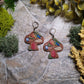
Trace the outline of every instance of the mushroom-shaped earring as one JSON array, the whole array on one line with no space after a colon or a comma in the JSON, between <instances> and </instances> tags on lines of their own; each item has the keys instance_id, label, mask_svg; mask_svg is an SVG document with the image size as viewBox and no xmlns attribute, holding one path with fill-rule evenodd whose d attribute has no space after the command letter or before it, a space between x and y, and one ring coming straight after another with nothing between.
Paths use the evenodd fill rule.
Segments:
<instances>
[{"instance_id":1,"label":"mushroom-shaped earring","mask_svg":"<svg viewBox=\"0 0 84 84\"><path fill-rule=\"evenodd\" d=\"M37 51L38 50L38 46L36 45L39 45L43 43L44 42L44 38L37 32L34 30L38 28L39 24L36 22L35 21L32 25L34 29L33 32L32 32L26 36L24 40L26 42L24 43L30 44L28 48L29 51Z\"/></svg>"},{"instance_id":2,"label":"mushroom-shaped earring","mask_svg":"<svg viewBox=\"0 0 84 84\"><path fill-rule=\"evenodd\" d=\"M57 52L58 52L63 50L63 46L55 37L54 39L54 34L56 31L56 30L52 28L51 30L50 28L50 32L49 32L52 37L52 39L51 39L47 42L45 43L43 47L44 51L49 52L51 53L48 55L49 60L50 59L54 59L59 57L58 56ZM53 32L53 33L52 34L52 32Z\"/></svg>"},{"instance_id":3,"label":"mushroom-shaped earring","mask_svg":"<svg viewBox=\"0 0 84 84\"><path fill-rule=\"evenodd\" d=\"M4 0L0 0L0 4L1 6L4 2Z\"/></svg>"}]
</instances>

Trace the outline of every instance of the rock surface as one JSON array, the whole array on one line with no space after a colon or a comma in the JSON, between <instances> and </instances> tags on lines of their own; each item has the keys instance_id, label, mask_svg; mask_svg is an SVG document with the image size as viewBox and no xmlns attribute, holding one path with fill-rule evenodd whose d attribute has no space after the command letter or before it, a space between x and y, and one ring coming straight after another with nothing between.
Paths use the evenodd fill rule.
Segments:
<instances>
[{"instance_id":1,"label":"rock surface","mask_svg":"<svg viewBox=\"0 0 84 84\"><path fill-rule=\"evenodd\" d=\"M78 81L79 77L79 74L75 68L75 65L74 65L72 60L68 57L68 53L69 55L71 45L69 43L69 39L67 36L67 35L69 32L70 27L74 25L72 22L68 22L68 23L64 21L64 18L62 18L59 16L56 18L55 18L52 16L45 16L45 10L41 10L39 6L37 5L33 5L29 4L29 0L19 0L18 2L14 13L12 13L14 18L16 21L12 30L9 34L16 34L19 40L19 51L16 55L11 58L4 58L2 54L0 54L0 59L4 61L0 61L0 77L0 84L5 84L6 78L8 80L8 84L82 84ZM44 43L48 41L51 37L49 34L50 27L51 28L55 28L56 30L55 37L62 43L64 47L63 51L58 53L59 55L59 59L51 59L53 60L48 59L48 56L49 52L47 52L43 51L43 44L41 45L39 45L39 51L28 51L28 45L24 43L24 37L28 34L32 32L33 30L32 24L35 20L36 21L39 23L39 28L35 31L37 31L43 36L45 40ZM3 82L1 82L1 81L5 81Z\"/></svg>"}]
</instances>

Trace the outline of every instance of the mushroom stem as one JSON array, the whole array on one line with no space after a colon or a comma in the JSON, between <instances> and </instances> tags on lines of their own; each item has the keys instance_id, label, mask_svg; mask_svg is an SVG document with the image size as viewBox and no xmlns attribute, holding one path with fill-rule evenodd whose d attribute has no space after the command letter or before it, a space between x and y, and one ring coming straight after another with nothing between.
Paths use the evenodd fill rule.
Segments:
<instances>
[{"instance_id":1,"label":"mushroom stem","mask_svg":"<svg viewBox=\"0 0 84 84\"><path fill-rule=\"evenodd\" d=\"M50 53L48 57L49 59L53 59L58 58L58 56L57 52L53 49Z\"/></svg>"},{"instance_id":2,"label":"mushroom stem","mask_svg":"<svg viewBox=\"0 0 84 84\"><path fill-rule=\"evenodd\" d=\"M35 51L38 50L38 47L36 42L32 42L30 45L31 50Z\"/></svg>"}]
</instances>

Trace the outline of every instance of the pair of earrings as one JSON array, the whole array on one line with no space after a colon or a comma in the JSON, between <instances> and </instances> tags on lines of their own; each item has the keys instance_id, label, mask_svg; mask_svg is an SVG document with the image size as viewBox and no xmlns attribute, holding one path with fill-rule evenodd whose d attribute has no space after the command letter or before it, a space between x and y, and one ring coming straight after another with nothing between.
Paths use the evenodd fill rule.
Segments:
<instances>
[{"instance_id":1,"label":"pair of earrings","mask_svg":"<svg viewBox=\"0 0 84 84\"><path fill-rule=\"evenodd\" d=\"M33 32L29 33L31 34L26 35L25 40L24 38L25 43L30 44L28 48L29 51L35 51L39 50L38 47L38 45L43 44L44 40L43 36L42 36L37 32L34 30L38 28L39 24L36 22L35 21L32 25L34 29ZM50 40L43 45L43 50L47 52L51 52L50 53L48 56L49 59L53 59L58 58L58 56L57 52L64 50L63 49L63 45L55 38L54 37L54 36L51 31L54 30L55 31L55 29L50 29L50 32L49 32L52 37ZM56 32L54 32L54 33L55 33Z\"/></svg>"}]
</instances>

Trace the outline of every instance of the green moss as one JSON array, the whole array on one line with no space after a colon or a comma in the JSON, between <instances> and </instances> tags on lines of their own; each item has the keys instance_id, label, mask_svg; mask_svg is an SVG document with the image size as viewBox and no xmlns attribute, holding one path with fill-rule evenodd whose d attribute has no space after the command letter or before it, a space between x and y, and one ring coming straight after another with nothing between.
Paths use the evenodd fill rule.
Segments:
<instances>
[{"instance_id":1,"label":"green moss","mask_svg":"<svg viewBox=\"0 0 84 84\"><path fill-rule=\"evenodd\" d=\"M70 32L68 36L69 38L70 36L70 40L69 40L71 44L75 46L77 49L81 49L80 44L80 40L81 42L80 36L77 34L80 32L81 26L74 26L76 27L71 27Z\"/></svg>"},{"instance_id":2,"label":"green moss","mask_svg":"<svg viewBox=\"0 0 84 84\"><path fill-rule=\"evenodd\" d=\"M0 52L2 52L4 47L4 43L5 39L1 37L0 38Z\"/></svg>"},{"instance_id":3,"label":"green moss","mask_svg":"<svg viewBox=\"0 0 84 84\"><path fill-rule=\"evenodd\" d=\"M6 9L0 7L0 37L2 37L6 36L8 31L10 31L12 26L13 26L14 22L14 20L12 16L13 15L11 15L6 11L8 10L4 10Z\"/></svg>"},{"instance_id":4,"label":"green moss","mask_svg":"<svg viewBox=\"0 0 84 84\"><path fill-rule=\"evenodd\" d=\"M48 56L48 59L53 59L53 57L51 57L50 53Z\"/></svg>"},{"instance_id":5,"label":"green moss","mask_svg":"<svg viewBox=\"0 0 84 84\"><path fill-rule=\"evenodd\" d=\"M74 21L72 22L79 24L77 23L81 23L84 17L84 0L30 0L31 5L32 4L36 3L40 5L42 9L43 8L46 8L46 15L54 15L55 17L59 15L66 17L66 21Z\"/></svg>"},{"instance_id":6,"label":"green moss","mask_svg":"<svg viewBox=\"0 0 84 84\"><path fill-rule=\"evenodd\" d=\"M10 8L11 9L14 11L15 9L15 4L13 4L19 0L4 0L5 2L6 9Z\"/></svg>"},{"instance_id":7,"label":"green moss","mask_svg":"<svg viewBox=\"0 0 84 84\"><path fill-rule=\"evenodd\" d=\"M3 38L1 36L0 41L0 51L3 52L6 57L10 57L14 54L18 52L18 40L16 36L15 35L11 35Z\"/></svg>"}]
</instances>

